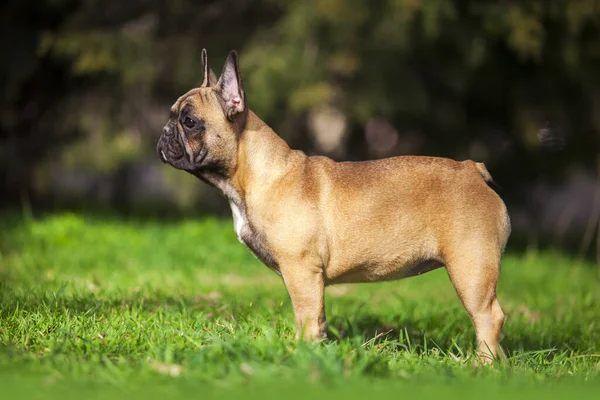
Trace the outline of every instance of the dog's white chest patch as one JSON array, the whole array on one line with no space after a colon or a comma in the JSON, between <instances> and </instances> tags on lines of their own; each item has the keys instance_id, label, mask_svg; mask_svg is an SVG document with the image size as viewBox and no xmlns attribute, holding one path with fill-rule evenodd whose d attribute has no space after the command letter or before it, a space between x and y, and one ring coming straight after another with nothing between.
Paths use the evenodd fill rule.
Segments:
<instances>
[{"instance_id":1,"label":"dog's white chest patch","mask_svg":"<svg viewBox=\"0 0 600 400\"><path fill-rule=\"evenodd\" d=\"M266 265L279 273L279 265L271 252L264 237L256 232L255 232L248 219L243 206L241 207L233 201L230 200L230 205L232 212L234 229L239 241L247 247L248 247L255 256Z\"/></svg>"},{"instance_id":2,"label":"dog's white chest patch","mask_svg":"<svg viewBox=\"0 0 600 400\"><path fill-rule=\"evenodd\" d=\"M243 229L248 226L248 221L244 212L232 201L230 201L230 206L232 211L234 227L234 230L240 242L244 243L242 236Z\"/></svg>"}]
</instances>

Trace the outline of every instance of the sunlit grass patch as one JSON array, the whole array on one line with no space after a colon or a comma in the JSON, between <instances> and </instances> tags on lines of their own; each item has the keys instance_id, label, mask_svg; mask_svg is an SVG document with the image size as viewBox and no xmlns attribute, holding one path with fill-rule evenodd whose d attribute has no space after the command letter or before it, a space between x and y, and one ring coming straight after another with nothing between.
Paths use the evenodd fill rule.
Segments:
<instances>
[{"instance_id":1,"label":"sunlit grass patch","mask_svg":"<svg viewBox=\"0 0 600 400\"><path fill-rule=\"evenodd\" d=\"M476 367L473 362L474 330L443 269L402 281L376 284L335 286L327 289L326 305L329 322L329 340L319 344L295 342L291 305L281 279L259 263L235 237L229 220L208 219L171 222L98 217L76 214L59 214L28 221L5 215L0 243L0 374L9 387L59 391L68 387L80 394L95 386L102 393L141 391L156 387L154 394L228 390L241 391L248 385L277 387L298 384L310 391L309 387L341 391L353 384L359 394L362 387L389 388L426 382L436 388L490 385L593 385L600 377L600 287L595 267L557 254L506 254L497 294L507 315L502 342L509 359L490 367Z\"/></svg>"}]
</instances>

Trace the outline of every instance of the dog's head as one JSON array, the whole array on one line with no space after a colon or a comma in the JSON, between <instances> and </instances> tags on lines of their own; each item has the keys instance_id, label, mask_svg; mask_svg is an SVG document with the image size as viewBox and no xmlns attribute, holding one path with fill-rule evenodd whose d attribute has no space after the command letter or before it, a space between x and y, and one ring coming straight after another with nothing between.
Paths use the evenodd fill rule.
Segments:
<instances>
[{"instance_id":1,"label":"dog's head","mask_svg":"<svg viewBox=\"0 0 600 400\"><path fill-rule=\"evenodd\" d=\"M239 137L244 128L248 112L235 50L231 52L226 61L219 80L209 67L206 50L202 49L203 84L198 88L193 89L179 98L171 108L169 120L165 126L157 144L157 151L162 161L176 168L192 172L210 171L225 174L235 167Z\"/></svg>"}]
</instances>

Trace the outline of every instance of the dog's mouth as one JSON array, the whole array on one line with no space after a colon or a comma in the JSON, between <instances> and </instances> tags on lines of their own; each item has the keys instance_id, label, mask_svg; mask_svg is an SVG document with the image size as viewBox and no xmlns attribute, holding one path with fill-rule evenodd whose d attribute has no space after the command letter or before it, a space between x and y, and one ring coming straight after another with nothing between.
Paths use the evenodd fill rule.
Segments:
<instances>
[{"instance_id":1,"label":"dog's mouth","mask_svg":"<svg viewBox=\"0 0 600 400\"><path fill-rule=\"evenodd\" d=\"M182 145L175 139L162 136L159 140L157 144L157 152L160 158L163 163L172 163L177 161L185 156L185 152Z\"/></svg>"},{"instance_id":2,"label":"dog's mouth","mask_svg":"<svg viewBox=\"0 0 600 400\"><path fill-rule=\"evenodd\" d=\"M199 151L195 157L189 157L183 148L183 145L175 139L167 138L162 137L157 144L157 153L162 162L170 165L176 168L191 171L198 170L202 168L208 157L209 152L207 146L203 146Z\"/></svg>"}]
</instances>

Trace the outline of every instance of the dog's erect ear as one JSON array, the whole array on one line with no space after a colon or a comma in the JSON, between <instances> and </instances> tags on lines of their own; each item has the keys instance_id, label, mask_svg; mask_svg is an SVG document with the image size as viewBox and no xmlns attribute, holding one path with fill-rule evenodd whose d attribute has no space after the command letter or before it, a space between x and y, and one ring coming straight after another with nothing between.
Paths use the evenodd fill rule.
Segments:
<instances>
[{"instance_id":1,"label":"dog's erect ear","mask_svg":"<svg viewBox=\"0 0 600 400\"><path fill-rule=\"evenodd\" d=\"M203 48L201 58L202 62L203 80L201 87L214 87L218 83L218 79L216 75L212 69L208 67L207 50Z\"/></svg>"},{"instance_id":2,"label":"dog's erect ear","mask_svg":"<svg viewBox=\"0 0 600 400\"><path fill-rule=\"evenodd\" d=\"M207 87L211 86L210 77L210 73L213 71L210 71L208 64L207 53L206 49L202 49L201 57L203 76L203 81L200 87Z\"/></svg>"},{"instance_id":3,"label":"dog's erect ear","mask_svg":"<svg viewBox=\"0 0 600 400\"><path fill-rule=\"evenodd\" d=\"M237 55L235 51L231 51L227 58L221 75L215 89L218 93L221 99L221 103L227 118L231 121L233 121L237 115L244 112L246 108L245 96L243 90L241 77L239 72Z\"/></svg>"}]
</instances>

